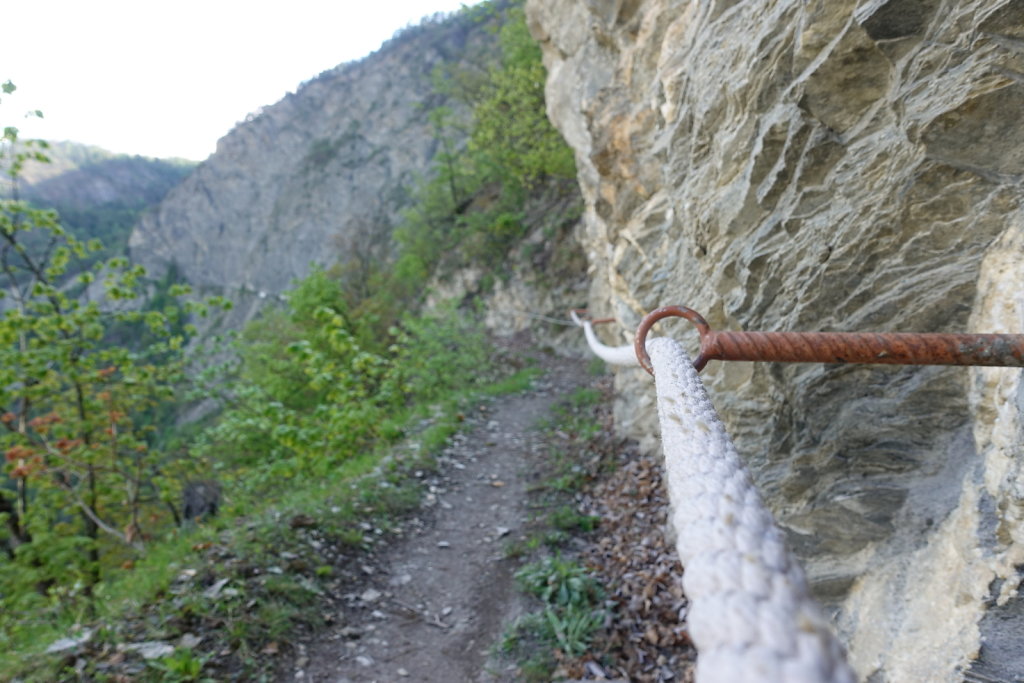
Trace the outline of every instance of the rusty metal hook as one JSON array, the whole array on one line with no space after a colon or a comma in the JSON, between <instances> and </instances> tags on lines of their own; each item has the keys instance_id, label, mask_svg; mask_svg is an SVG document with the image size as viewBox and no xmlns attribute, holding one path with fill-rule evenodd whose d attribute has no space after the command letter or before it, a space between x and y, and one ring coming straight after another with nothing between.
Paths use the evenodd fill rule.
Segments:
<instances>
[{"instance_id":1,"label":"rusty metal hook","mask_svg":"<svg viewBox=\"0 0 1024 683\"><path fill-rule=\"evenodd\" d=\"M709 359L704 352L704 337L712 333L709 323L698 313L688 307L680 306L667 306L656 309L645 316L638 327L635 337L634 346L638 361L645 370L653 376L653 368L645 346L647 334L653 325L658 321L667 317L682 317L693 323L697 329L700 336L701 346L700 352L693 362L695 369L699 372L703 369Z\"/></svg>"},{"instance_id":2,"label":"rusty metal hook","mask_svg":"<svg viewBox=\"0 0 1024 683\"><path fill-rule=\"evenodd\" d=\"M643 368L653 375L653 369L645 347L646 337L654 323L666 317L683 317L695 324L700 336L700 351L692 365L700 372L709 360L730 360L796 362L895 364L1024 367L1024 335L1018 334L870 333L810 332L748 332L714 331L700 314L684 306L667 306L655 310L644 317L637 330L634 345L637 358Z\"/></svg>"},{"instance_id":3,"label":"rusty metal hook","mask_svg":"<svg viewBox=\"0 0 1024 683\"><path fill-rule=\"evenodd\" d=\"M589 321L592 325L614 323L616 318L602 318L596 319L590 318L587 309L579 308L574 309L570 309L570 312L578 315L583 321Z\"/></svg>"}]
</instances>

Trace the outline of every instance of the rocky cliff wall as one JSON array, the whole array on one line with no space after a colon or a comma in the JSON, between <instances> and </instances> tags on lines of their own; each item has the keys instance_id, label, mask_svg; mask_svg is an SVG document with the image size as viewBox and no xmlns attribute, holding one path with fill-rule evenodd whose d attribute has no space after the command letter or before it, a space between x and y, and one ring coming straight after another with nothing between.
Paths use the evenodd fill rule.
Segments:
<instances>
[{"instance_id":1,"label":"rocky cliff wall","mask_svg":"<svg viewBox=\"0 0 1024 683\"><path fill-rule=\"evenodd\" d=\"M916 0L734 2L725 0L528 0L530 28L545 50L549 114L575 150L586 207L582 238L590 266L592 310L618 317L624 342L644 311L679 302L694 308L720 329L932 331L1024 331L1024 219L1020 204L1024 163L1024 1ZM712 363L704 374L726 423L807 568L819 598L832 610L859 674L872 681L1021 680L1024 668L1018 646L1024 611L1016 592L1024 548L1020 370L998 369L863 367ZM655 446L651 382L638 371L618 373L619 425ZM664 329L684 337L684 325Z\"/></svg>"},{"instance_id":2,"label":"rocky cliff wall","mask_svg":"<svg viewBox=\"0 0 1024 683\"><path fill-rule=\"evenodd\" d=\"M437 144L428 115L431 109L446 102L434 92L431 75L438 64L481 61L495 43L485 24L462 16L408 30L362 61L346 64L324 73L236 127L218 143L217 151L136 226L130 241L131 257L159 277L172 262L177 264L184 278L204 292L222 292L239 302L238 310L247 314L259 309L260 301L286 290L294 279L307 275L311 264L328 265L374 249L386 250L400 210L410 202L408 193L418 177L427 172Z\"/></svg>"}]
</instances>

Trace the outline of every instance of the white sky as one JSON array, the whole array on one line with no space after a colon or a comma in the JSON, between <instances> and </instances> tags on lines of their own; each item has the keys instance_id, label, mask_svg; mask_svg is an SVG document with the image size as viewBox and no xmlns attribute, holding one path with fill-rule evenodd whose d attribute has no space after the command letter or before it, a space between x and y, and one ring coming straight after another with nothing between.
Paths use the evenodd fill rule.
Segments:
<instances>
[{"instance_id":1,"label":"white sky","mask_svg":"<svg viewBox=\"0 0 1024 683\"><path fill-rule=\"evenodd\" d=\"M11 79L19 90L0 101L0 124L17 126L22 136L82 142L123 153L202 160L215 150L216 141L249 113L277 101L301 83L334 66L369 54L398 30L438 11L450 12L476 0L15 0L4 3L0 41L0 83ZM24 120L24 111L42 109L44 120Z\"/></svg>"}]
</instances>

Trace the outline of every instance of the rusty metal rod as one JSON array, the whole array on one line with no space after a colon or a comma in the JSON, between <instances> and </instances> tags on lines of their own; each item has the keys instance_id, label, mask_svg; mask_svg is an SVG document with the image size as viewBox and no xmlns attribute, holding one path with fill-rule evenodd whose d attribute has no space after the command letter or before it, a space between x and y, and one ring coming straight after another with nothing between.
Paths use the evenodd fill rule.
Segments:
<instances>
[{"instance_id":1,"label":"rusty metal rod","mask_svg":"<svg viewBox=\"0 0 1024 683\"><path fill-rule=\"evenodd\" d=\"M795 362L997 366L1024 367L1024 335L1016 334L872 333L810 332L752 332L714 331L699 313L683 306L668 306L651 311L642 321L635 336L635 350L640 363L649 373L654 374L645 346L647 333L656 321L669 317L684 317L697 327L700 337L700 352L692 364L700 372L709 360L729 360Z\"/></svg>"},{"instance_id":2,"label":"rusty metal rod","mask_svg":"<svg viewBox=\"0 0 1024 683\"><path fill-rule=\"evenodd\" d=\"M616 321L616 319L612 317L604 318L590 318L587 309L576 308L569 311L576 313L581 319L589 321L592 325L605 324L611 323Z\"/></svg>"}]
</instances>

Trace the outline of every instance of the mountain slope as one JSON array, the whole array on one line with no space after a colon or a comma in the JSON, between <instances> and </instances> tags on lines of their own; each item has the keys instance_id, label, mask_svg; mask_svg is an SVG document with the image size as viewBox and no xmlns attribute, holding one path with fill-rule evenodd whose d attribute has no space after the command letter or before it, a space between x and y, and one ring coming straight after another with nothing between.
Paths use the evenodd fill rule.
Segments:
<instances>
[{"instance_id":1,"label":"mountain slope","mask_svg":"<svg viewBox=\"0 0 1024 683\"><path fill-rule=\"evenodd\" d=\"M279 293L308 272L311 263L328 264L344 259L349 252L365 249L368 243L387 243L401 208L408 203L407 189L428 167L438 147L428 112L446 101L435 93L431 77L436 66L457 61L485 62L494 42L475 12L465 11L452 19L434 21L402 33L369 58L328 70L221 138L216 153L135 227L130 243L132 257L157 277L174 263L189 282L207 291L222 292L237 299L250 292Z\"/></svg>"},{"instance_id":2,"label":"mountain slope","mask_svg":"<svg viewBox=\"0 0 1024 683\"><path fill-rule=\"evenodd\" d=\"M30 162L26 166L20 190L23 197L41 205L79 209L108 204L131 205L151 205L160 202L172 188L193 170L194 163L181 160L160 159L114 154L101 149L70 142L50 142L46 154L51 160L50 164Z\"/></svg>"}]
</instances>

